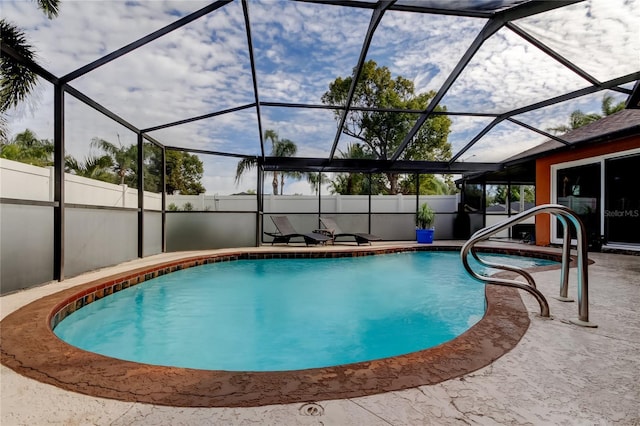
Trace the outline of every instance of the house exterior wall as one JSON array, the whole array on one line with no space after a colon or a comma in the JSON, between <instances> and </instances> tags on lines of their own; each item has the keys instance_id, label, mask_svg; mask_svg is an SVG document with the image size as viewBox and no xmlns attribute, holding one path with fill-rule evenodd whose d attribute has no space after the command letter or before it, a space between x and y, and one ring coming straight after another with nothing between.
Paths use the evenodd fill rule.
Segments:
<instances>
[{"instance_id":1,"label":"house exterior wall","mask_svg":"<svg viewBox=\"0 0 640 426\"><path fill-rule=\"evenodd\" d=\"M567 162L586 159L640 148L640 135L630 137L612 142L578 148L572 150L550 155L546 157L536 160L536 205L547 204L552 202L551 196L552 192L552 166ZM536 228L536 245L547 246L551 243L551 220L550 215L537 215L535 223Z\"/></svg>"}]
</instances>

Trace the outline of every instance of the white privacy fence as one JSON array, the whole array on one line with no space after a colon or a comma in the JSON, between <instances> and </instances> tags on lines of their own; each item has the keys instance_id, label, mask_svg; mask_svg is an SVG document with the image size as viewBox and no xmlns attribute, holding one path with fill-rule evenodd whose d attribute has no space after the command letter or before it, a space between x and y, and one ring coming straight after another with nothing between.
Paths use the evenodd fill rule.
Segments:
<instances>
[{"instance_id":1,"label":"white privacy fence","mask_svg":"<svg viewBox=\"0 0 640 426\"><path fill-rule=\"evenodd\" d=\"M54 187L54 167L39 167L0 158L0 197L18 199L40 201L53 201ZM138 208L138 191L134 188L130 188L126 185L118 185L104 182L71 174L65 172L65 202L71 204L91 205L112 207L133 208ZM144 208L150 210L161 210L161 194L144 191Z\"/></svg>"},{"instance_id":2,"label":"white privacy fence","mask_svg":"<svg viewBox=\"0 0 640 426\"><path fill-rule=\"evenodd\" d=\"M320 204L317 196L309 195L264 195L264 213L315 213L319 211L329 213L369 213L369 197L365 195L337 195L324 195L320 197ZM167 209L183 211L211 211L215 212L252 211L257 211L257 195L232 195L226 196L201 194L192 196L186 195L167 195ZM371 195L371 213L414 213L416 209L416 195ZM457 211L458 195L437 196L431 195L429 196L420 196L419 203L426 202L438 213L452 213Z\"/></svg>"},{"instance_id":3,"label":"white privacy fence","mask_svg":"<svg viewBox=\"0 0 640 426\"><path fill-rule=\"evenodd\" d=\"M18 199L40 201L53 201L54 182L53 167L39 167L0 158L0 197ZM264 213L317 213L319 209L326 213L367 213L369 209L369 197L365 195L322 195L319 205L318 196L286 195L264 195ZM65 203L72 204L130 208L138 208L138 190L124 185L118 185L65 173ZM166 210L226 212L257 212L258 204L256 195L166 195ZM413 213L416 209L416 196L399 194L394 196L375 195L371 196L371 213ZM419 203L427 201L437 213L451 213L456 212L458 197L454 195L446 196L421 196ZM144 191L144 210L161 210L162 194Z\"/></svg>"}]
</instances>

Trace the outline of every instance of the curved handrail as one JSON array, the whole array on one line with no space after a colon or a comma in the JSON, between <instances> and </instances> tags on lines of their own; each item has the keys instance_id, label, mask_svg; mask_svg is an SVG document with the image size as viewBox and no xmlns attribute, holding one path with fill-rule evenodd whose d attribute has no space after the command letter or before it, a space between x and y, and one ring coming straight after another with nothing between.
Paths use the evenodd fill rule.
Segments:
<instances>
[{"instance_id":1,"label":"curved handrail","mask_svg":"<svg viewBox=\"0 0 640 426\"><path fill-rule=\"evenodd\" d=\"M575 226L577 237L577 246L578 312L578 320L572 322L581 326L596 327L588 320L588 272L586 260L587 254L587 246L586 231L579 217L568 207L556 204L545 204L533 208L513 216L502 222L482 229L473 234L469 240L464 244L461 250L461 260L468 273L475 279L484 283L508 286L522 289L529 292L538 300L542 317L549 317L549 308L545 297L535 286L535 280L523 269L512 266L497 264L480 259L475 253L474 247L476 243L486 240L497 233L514 225L528 218L541 213L547 213L552 214L559 218L564 227L564 239L562 259L562 271L560 291L560 300L567 300L569 263L570 259L570 231L568 226L569 222ZM478 274L469 266L468 255L470 251L476 260L485 265L515 272L523 276L527 281L528 285L516 280L493 277L486 277Z\"/></svg>"},{"instance_id":2,"label":"curved handrail","mask_svg":"<svg viewBox=\"0 0 640 426\"><path fill-rule=\"evenodd\" d=\"M515 280L493 277L488 277L477 274L469 265L466 253L462 258L463 264L468 273L476 280L489 284L501 285L518 288L526 291L530 293L538 300L541 310L541 316L545 317L549 317L549 307L545 297L537 288L528 285ZM521 271L513 271L518 273ZM515 269L519 269L514 267L513 267Z\"/></svg>"},{"instance_id":3,"label":"curved handrail","mask_svg":"<svg viewBox=\"0 0 640 426\"><path fill-rule=\"evenodd\" d=\"M500 269L517 273L523 276L531 287L536 288L535 280L533 278L527 271L521 268L513 266L508 265L504 265L488 261L479 257L474 246L470 251L475 260L479 263L487 267Z\"/></svg>"},{"instance_id":4,"label":"curved handrail","mask_svg":"<svg viewBox=\"0 0 640 426\"><path fill-rule=\"evenodd\" d=\"M563 215L556 216L563 226L563 245L561 265L561 276L560 293L557 299L561 301L571 302L574 300L568 297L568 288L569 270L571 246L570 244L571 238L569 225Z\"/></svg>"}]
</instances>

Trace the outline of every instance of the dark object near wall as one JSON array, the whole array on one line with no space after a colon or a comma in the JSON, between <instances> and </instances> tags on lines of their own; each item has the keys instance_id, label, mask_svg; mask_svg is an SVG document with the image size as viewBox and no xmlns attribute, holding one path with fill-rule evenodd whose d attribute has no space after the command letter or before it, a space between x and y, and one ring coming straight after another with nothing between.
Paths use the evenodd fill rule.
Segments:
<instances>
[{"instance_id":1,"label":"dark object near wall","mask_svg":"<svg viewBox=\"0 0 640 426\"><path fill-rule=\"evenodd\" d=\"M471 234L470 219L469 214L465 211L464 206L461 202L458 207L458 212L454 220L453 229L453 233L454 239L468 239Z\"/></svg>"},{"instance_id":2,"label":"dark object near wall","mask_svg":"<svg viewBox=\"0 0 640 426\"><path fill-rule=\"evenodd\" d=\"M601 235L593 234L593 233L588 236L587 241L588 239L588 251L595 252L600 252L602 251L602 247L605 243L606 245L605 237Z\"/></svg>"},{"instance_id":3,"label":"dark object near wall","mask_svg":"<svg viewBox=\"0 0 640 426\"><path fill-rule=\"evenodd\" d=\"M512 229L512 238L522 240L522 242L526 242L531 244L535 244L535 224L521 223L513 226Z\"/></svg>"}]
</instances>

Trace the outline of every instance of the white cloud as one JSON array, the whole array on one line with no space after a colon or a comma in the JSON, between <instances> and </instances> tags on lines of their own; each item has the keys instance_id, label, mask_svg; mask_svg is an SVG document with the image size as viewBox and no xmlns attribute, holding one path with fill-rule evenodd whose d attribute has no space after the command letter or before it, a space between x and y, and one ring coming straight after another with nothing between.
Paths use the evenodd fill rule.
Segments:
<instances>
[{"instance_id":1,"label":"white cloud","mask_svg":"<svg viewBox=\"0 0 640 426\"><path fill-rule=\"evenodd\" d=\"M138 127L145 128L255 102L241 2L236 1L77 79L72 85ZM337 6L267 0L248 2L261 101L320 103L321 96L337 76L349 76L358 59L372 10ZM24 29L33 45L37 47L40 63L59 77L118 49L206 5L209 1L87 1L65 0L59 18L48 21L31 1L2 1L3 16ZM442 102L452 111L501 112L586 86L586 82L505 28L487 40ZM605 79L640 70L640 1L593 0L521 20L517 24L598 78ZM438 90L487 20L387 11L374 37L368 56L389 67L394 74L412 79L418 91ZM162 142L178 146L255 155L260 152L255 108L151 133ZM330 111L262 108L263 130L273 129L299 145L298 156L326 157L335 137L336 123ZM81 155L93 136L130 141L134 134L68 97L66 129L69 150ZM51 86L44 81L34 97L37 107L32 111L24 107L10 116L10 132L15 133L31 127L41 138L53 138ZM541 137L518 126L495 129L481 140L489 158L506 158ZM522 120L545 128L563 123L574 108L598 112L603 93L523 115ZM457 149L465 145L490 119L454 117L451 140ZM206 180L222 192L236 192L233 163L208 166ZM350 139L343 136L339 148L345 148ZM254 185L255 175L242 181Z\"/></svg>"},{"instance_id":2,"label":"white cloud","mask_svg":"<svg viewBox=\"0 0 640 426\"><path fill-rule=\"evenodd\" d=\"M459 116L451 117L452 124L450 128L451 132L448 139L452 146L452 152L455 153L465 146L469 141L492 121L494 120L492 118Z\"/></svg>"},{"instance_id":3,"label":"white cloud","mask_svg":"<svg viewBox=\"0 0 640 426\"><path fill-rule=\"evenodd\" d=\"M543 14L523 19L517 24L597 78L603 81L640 70L640 2L625 0L594 0L559 9Z\"/></svg>"},{"instance_id":4,"label":"white cloud","mask_svg":"<svg viewBox=\"0 0 640 426\"><path fill-rule=\"evenodd\" d=\"M483 137L467 151L462 155L462 159L471 162L500 162L518 153L522 152L547 140L547 138L510 122L502 122L494 127L490 132Z\"/></svg>"},{"instance_id":5,"label":"white cloud","mask_svg":"<svg viewBox=\"0 0 640 426\"><path fill-rule=\"evenodd\" d=\"M382 64L388 66L394 73L413 80L419 93L431 90L437 91L455 66L486 21L484 19L447 16L440 16L428 14L412 14L404 12L387 12L382 21L379 28L374 37L369 56L377 60L388 57L388 63Z\"/></svg>"},{"instance_id":6,"label":"white cloud","mask_svg":"<svg viewBox=\"0 0 640 426\"><path fill-rule=\"evenodd\" d=\"M476 112L491 112L500 113L535 103L550 97L559 95L588 86L584 80L514 34L509 30L503 29L486 41L442 101L451 111L470 110ZM468 96L475 93L473 97Z\"/></svg>"}]
</instances>

